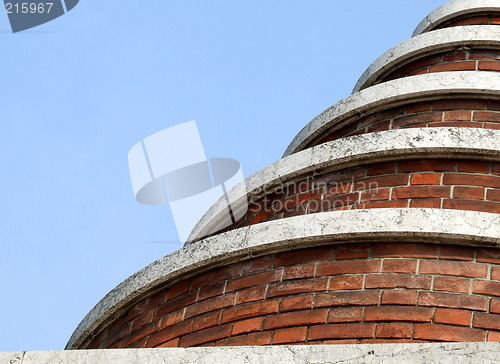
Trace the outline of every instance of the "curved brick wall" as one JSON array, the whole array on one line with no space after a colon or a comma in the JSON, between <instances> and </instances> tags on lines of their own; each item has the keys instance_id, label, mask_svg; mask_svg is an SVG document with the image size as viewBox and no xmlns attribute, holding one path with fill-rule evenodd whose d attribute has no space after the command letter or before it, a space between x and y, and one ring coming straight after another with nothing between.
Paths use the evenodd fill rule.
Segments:
<instances>
[{"instance_id":1,"label":"curved brick wall","mask_svg":"<svg viewBox=\"0 0 500 364\"><path fill-rule=\"evenodd\" d=\"M446 31L403 44L391 60L391 50L373 65L358 82L363 89L321 113L298 133L286 153L287 157L250 177L240 199L249 198L249 210L241 220L206 240L202 230L192 244L147 266L114 289L84 318L67 345L68 349L170 347L241 345L320 344L452 341L500 341L500 248L496 248L500 234L500 145L495 131L463 128L500 129L500 107L498 81L500 58L495 27L467 27L457 34ZM455 1L440 8L418 26L417 35L450 18L438 28L466 25L500 24L499 8L489 0ZM203 224L220 226L218 204ZM476 43L474 47L456 49L462 38ZM493 10L485 16L477 12L483 4ZM352 138L311 149L305 149L347 137ZM489 138L488 148L476 145ZM413 76L381 85L375 83ZM402 131L408 128L429 128Z\"/></svg>"},{"instance_id":2,"label":"curved brick wall","mask_svg":"<svg viewBox=\"0 0 500 364\"><path fill-rule=\"evenodd\" d=\"M272 220L325 211L373 208L437 208L467 210L500 213L500 163L471 160L429 159L378 163L336 171L309 177L282 188L256 201L251 201L247 215L227 230Z\"/></svg>"},{"instance_id":3,"label":"curved brick wall","mask_svg":"<svg viewBox=\"0 0 500 364\"><path fill-rule=\"evenodd\" d=\"M382 111L353 120L345 126L333 132L326 132L322 140L312 142L307 146L310 147L345 137L385 130L407 128L438 127L460 127L494 129L500 129L500 101L460 98L462 99L446 99L413 103Z\"/></svg>"},{"instance_id":4,"label":"curved brick wall","mask_svg":"<svg viewBox=\"0 0 500 364\"><path fill-rule=\"evenodd\" d=\"M442 245L396 244L357 244L359 245L330 246L273 254L219 268L176 284L136 303L83 347L92 348L157 347L211 345L261 345L295 343L321 343L328 344L351 343L444 341L496 341L500 339L500 297L500 249L490 249Z\"/></svg>"}]
</instances>

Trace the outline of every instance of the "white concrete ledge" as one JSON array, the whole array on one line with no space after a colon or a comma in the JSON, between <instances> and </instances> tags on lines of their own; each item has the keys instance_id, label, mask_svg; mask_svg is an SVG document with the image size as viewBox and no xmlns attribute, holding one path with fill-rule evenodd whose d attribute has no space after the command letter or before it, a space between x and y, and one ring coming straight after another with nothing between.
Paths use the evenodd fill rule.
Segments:
<instances>
[{"instance_id":1,"label":"white concrete ledge","mask_svg":"<svg viewBox=\"0 0 500 364\"><path fill-rule=\"evenodd\" d=\"M447 243L475 246L498 246L500 237L500 215L496 214L470 211L431 209L365 209L367 210L335 211L299 216L262 223L234 230L211 237L185 247L152 263L123 282L104 297L84 318L71 337L66 348L71 349L78 348L93 331L110 317L115 317L132 302L152 289L163 285L167 285L225 264L275 252L327 244L367 241L373 242L377 241Z\"/></svg>"},{"instance_id":2,"label":"white concrete ledge","mask_svg":"<svg viewBox=\"0 0 500 364\"><path fill-rule=\"evenodd\" d=\"M348 97L327 109L306 125L297 135L285 151L284 156L288 156L305 148L307 144L327 130L334 127L339 128L346 124L349 119L358 116L367 115L386 108L419 101L442 97L451 98L457 95L496 99L500 94L500 73L492 72L479 72L461 71L459 72L446 72L421 75L389 81L367 88Z\"/></svg>"},{"instance_id":3,"label":"white concrete ledge","mask_svg":"<svg viewBox=\"0 0 500 364\"><path fill-rule=\"evenodd\" d=\"M495 25L480 25L478 26L467 26L441 29L420 35L403 42L389 50L372 63L359 79L353 90L354 93L378 83L381 77L388 74L401 67L417 59L463 47L482 47L487 48L500 49L500 27Z\"/></svg>"},{"instance_id":4,"label":"white concrete ledge","mask_svg":"<svg viewBox=\"0 0 500 364\"><path fill-rule=\"evenodd\" d=\"M136 349L83 350L71 351L49 351L10 353L0 353L0 364L93 364L97 363L116 364L152 364L165 363L188 364L194 363L217 364L239 364L260 363L283 364L296 363L300 364L341 363L382 363L386 364L415 363L439 363L443 364L470 363L498 363L500 359L500 343L433 343L431 344L373 344L351 345L312 345L245 347L206 347L194 348Z\"/></svg>"},{"instance_id":5,"label":"white concrete ledge","mask_svg":"<svg viewBox=\"0 0 500 364\"><path fill-rule=\"evenodd\" d=\"M500 160L500 131L495 130L468 128L414 128L383 131L344 138L329 142L288 156L266 167L252 175L231 191L236 206L247 206L247 198L255 201L294 180L307 176L313 175L316 170L337 170L365 163L375 163L387 160L396 160L416 158L443 157L451 157L455 156L483 158L487 160ZM226 201L223 197L210 208L193 230L188 241L195 241L212 234L218 230L218 225L225 213Z\"/></svg>"},{"instance_id":6,"label":"white concrete ledge","mask_svg":"<svg viewBox=\"0 0 500 364\"><path fill-rule=\"evenodd\" d=\"M500 12L500 3L496 0L452 0L431 12L416 28L413 34L415 36L432 30L444 23L456 18L458 18L464 15L471 15L489 12Z\"/></svg>"}]
</instances>

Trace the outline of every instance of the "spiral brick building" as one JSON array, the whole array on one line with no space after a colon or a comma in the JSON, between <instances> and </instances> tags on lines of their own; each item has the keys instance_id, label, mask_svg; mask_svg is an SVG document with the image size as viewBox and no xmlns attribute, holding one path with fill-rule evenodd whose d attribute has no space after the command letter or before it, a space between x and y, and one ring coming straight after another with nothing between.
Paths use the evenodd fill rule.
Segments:
<instances>
[{"instance_id":1,"label":"spiral brick building","mask_svg":"<svg viewBox=\"0 0 500 364\"><path fill-rule=\"evenodd\" d=\"M417 28L413 37L380 56L359 79L353 94L315 117L293 140L282 159L246 179L246 193L238 197L249 204L245 217L223 231L207 236L218 224L222 207L214 205L191 234L194 242L144 268L114 289L86 316L69 341L67 349L133 348L252 345L438 342L446 341L471 342L500 341L500 92L500 2L489 0L453 0L434 11Z\"/></svg>"}]
</instances>

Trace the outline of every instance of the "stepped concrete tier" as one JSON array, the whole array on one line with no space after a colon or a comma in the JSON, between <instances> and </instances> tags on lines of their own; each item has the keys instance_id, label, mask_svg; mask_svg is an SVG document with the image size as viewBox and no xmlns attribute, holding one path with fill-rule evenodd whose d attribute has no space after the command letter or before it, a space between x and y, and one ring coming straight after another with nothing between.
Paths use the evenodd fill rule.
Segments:
<instances>
[{"instance_id":1,"label":"stepped concrete tier","mask_svg":"<svg viewBox=\"0 0 500 364\"><path fill-rule=\"evenodd\" d=\"M418 26L414 37L385 53L370 66L355 86L354 93L317 116L298 133L280 160L247 178L243 192L233 198L249 208L242 220L220 230L223 202L216 203L203 217L190 235L192 243L140 270L109 293L86 316L68 342L67 349L83 349L322 344L419 343L452 341L465 342L500 341L500 68L500 3L496 0L454 0L434 11ZM192 358L212 351L192 351Z\"/></svg>"}]
</instances>

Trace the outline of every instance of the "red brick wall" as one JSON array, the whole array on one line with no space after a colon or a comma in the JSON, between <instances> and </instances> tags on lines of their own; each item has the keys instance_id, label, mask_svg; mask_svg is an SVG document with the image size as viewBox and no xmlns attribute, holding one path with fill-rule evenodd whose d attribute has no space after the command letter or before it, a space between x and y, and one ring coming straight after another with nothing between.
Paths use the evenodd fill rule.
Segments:
<instances>
[{"instance_id":1,"label":"red brick wall","mask_svg":"<svg viewBox=\"0 0 500 364\"><path fill-rule=\"evenodd\" d=\"M296 343L320 343L324 344L443 341L500 341L500 249L490 249L441 245L407 244L357 244L359 245L329 246L273 254L219 268L186 280L153 295L130 308L83 347L100 348L153 347L215 345L262 345Z\"/></svg>"},{"instance_id":2,"label":"red brick wall","mask_svg":"<svg viewBox=\"0 0 500 364\"><path fill-rule=\"evenodd\" d=\"M500 213L500 163L469 160L433 160L412 160L372 164L318 175L304 179L283 187L256 201L250 201L249 209L245 217L227 230L273 220L294 216L334 210L345 210L365 208L435 208L469 210L496 213Z\"/></svg>"},{"instance_id":3,"label":"red brick wall","mask_svg":"<svg viewBox=\"0 0 500 364\"><path fill-rule=\"evenodd\" d=\"M470 50L460 50L441 53L421 58L412 62L393 72L387 76L382 78L380 82L416 75L431 73L457 71L473 71L477 70L490 71L500 71L500 50L472 49Z\"/></svg>"},{"instance_id":4,"label":"red brick wall","mask_svg":"<svg viewBox=\"0 0 500 364\"><path fill-rule=\"evenodd\" d=\"M379 131L395 129L433 127L460 127L494 129L500 129L500 102L476 99L445 99L436 101L425 101L392 108L359 118L354 119L345 126L333 132L325 132L322 139L312 141L306 148L345 137Z\"/></svg>"}]
</instances>

